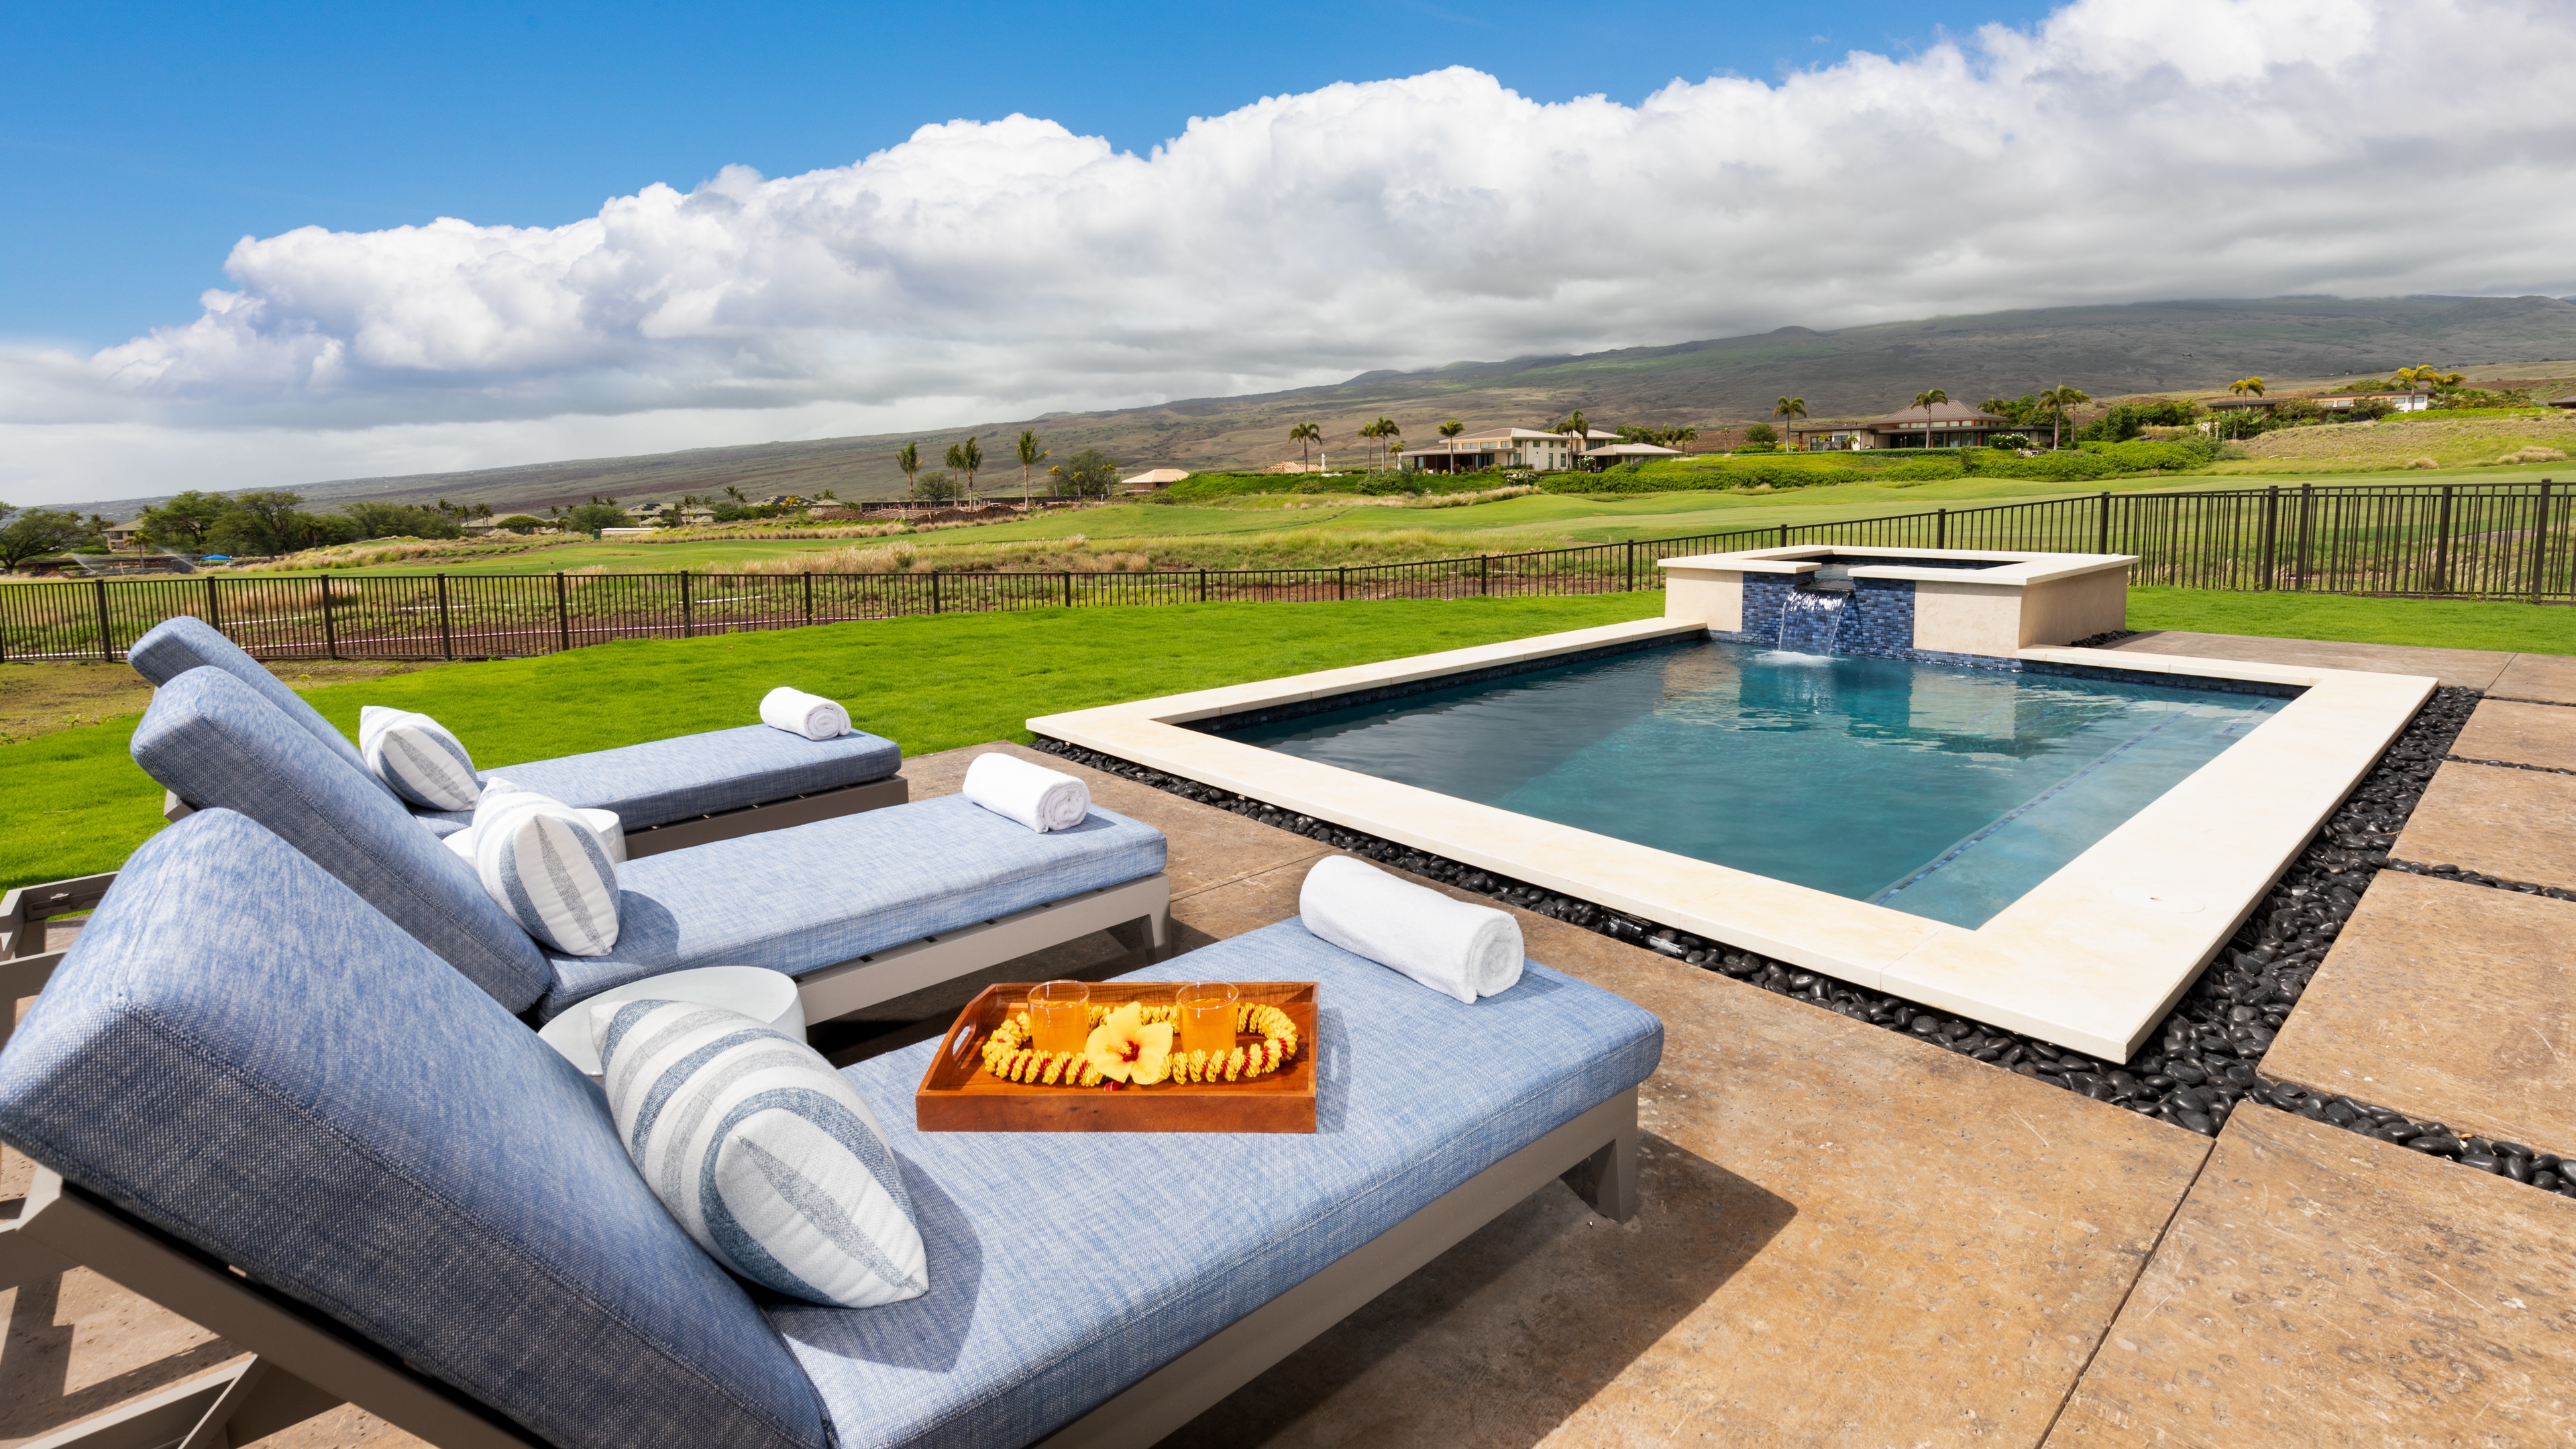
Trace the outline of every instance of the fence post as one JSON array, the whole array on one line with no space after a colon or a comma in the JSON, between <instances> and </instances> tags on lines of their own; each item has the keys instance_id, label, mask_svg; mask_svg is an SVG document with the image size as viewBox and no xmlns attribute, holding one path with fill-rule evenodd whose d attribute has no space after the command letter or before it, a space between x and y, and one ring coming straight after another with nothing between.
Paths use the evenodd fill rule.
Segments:
<instances>
[{"instance_id":1,"label":"fence post","mask_svg":"<svg viewBox=\"0 0 2576 1449\"><path fill-rule=\"evenodd\" d=\"M2535 505L2530 596L2536 605L2545 593L2547 549L2547 531L2552 480L2543 477L2539 482Z\"/></svg>"},{"instance_id":2,"label":"fence post","mask_svg":"<svg viewBox=\"0 0 2576 1449\"><path fill-rule=\"evenodd\" d=\"M337 659L335 622L332 592L327 574L317 581L321 595L321 608L325 638L327 658Z\"/></svg>"},{"instance_id":3,"label":"fence post","mask_svg":"<svg viewBox=\"0 0 2576 1449\"><path fill-rule=\"evenodd\" d=\"M813 574L809 571L802 575L802 623L810 627L813 621Z\"/></svg>"},{"instance_id":4,"label":"fence post","mask_svg":"<svg viewBox=\"0 0 2576 1449\"><path fill-rule=\"evenodd\" d=\"M1062 575L1064 606L1069 609L1074 607L1074 583L1072 571L1067 571Z\"/></svg>"},{"instance_id":5,"label":"fence post","mask_svg":"<svg viewBox=\"0 0 2576 1449\"><path fill-rule=\"evenodd\" d=\"M2110 521L2112 494L2108 489L2099 494L2095 553L2100 554L2109 554Z\"/></svg>"},{"instance_id":6,"label":"fence post","mask_svg":"<svg viewBox=\"0 0 2576 1449\"><path fill-rule=\"evenodd\" d=\"M1347 566L1337 567L1337 601L1347 601Z\"/></svg>"},{"instance_id":7,"label":"fence post","mask_svg":"<svg viewBox=\"0 0 2576 1449\"><path fill-rule=\"evenodd\" d=\"M2277 588L2277 532L2280 490L2276 484L2266 487L2261 524L2261 578L2260 591L2271 591Z\"/></svg>"},{"instance_id":8,"label":"fence post","mask_svg":"<svg viewBox=\"0 0 2576 1449\"><path fill-rule=\"evenodd\" d=\"M210 575L205 578L207 601L207 622L210 627L220 632L221 628L219 617L217 581Z\"/></svg>"},{"instance_id":9,"label":"fence post","mask_svg":"<svg viewBox=\"0 0 2576 1449\"><path fill-rule=\"evenodd\" d=\"M454 661L451 618L446 575L436 574L436 584L443 658Z\"/></svg>"},{"instance_id":10,"label":"fence post","mask_svg":"<svg viewBox=\"0 0 2576 1449\"><path fill-rule=\"evenodd\" d=\"M2294 589L2305 591L2308 576L2314 524L2314 484L2302 484L2300 489L2298 535L2294 567Z\"/></svg>"},{"instance_id":11,"label":"fence post","mask_svg":"<svg viewBox=\"0 0 2576 1449\"><path fill-rule=\"evenodd\" d=\"M1789 525L1783 524L1778 527L1778 546L1784 548L1788 546L1789 540Z\"/></svg>"},{"instance_id":12,"label":"fence post","mask_svg":"<svg viewBox=\"0 0 2576 1449\"><path fill-rule=\"evenodd\" d=\"M114 659L109 606L105 578L93 579L96 610L99 627L99 647L101 660L110 662Z\"/></svg>"},{"instance_id":13,"label":"fence post","mask_svg":"<svg viewBox=\"0 0 2576 1449\"><path fill-rule=\"evenodd\" d=\"M1936 510L1936 537L1935 548L1947 549L1947 521L1949 510L1944 507Z\"/></svg>"},{"instance_id":14,"label":"fence post","mask_svg":"<svg viewBox=\"0 0 2576 1449\"><path fill-rule=\"evenodd\" d=\"M942 611L941 588L941 576L935 569L931 576L931 611L935 616Z\"/></svg>"},{"instance_id":15,"label":"fence post","mask_svg":"<svg viewBox=\"0 0 2576 1449\"><path fill-rule=\"evenodd\" d=\"M1489 564L1489 556L1481 554L1478 556L1479 570L1479 595L1485 595L1490 593Z\"/></svg>"},{"instance_id":16,"label":"fence post","mask_svg":"<svg viewBox=\"0 0 2576 1449\"><path fill-rule=\"evenodd\" d=\"M1203 568L1198 571L1198 602L1203 604L1207 602L1209 597L1208 574L1207 570Z\"/></svg>"},{"instance_id":17,"label":"fence post","mask_svg":"<svg viewBox=\"0 0 2576 1449\"><path fill-rule=\"evenodd\" d=\"M559 640L559 652L569 651L568 592L564 573L558 570L555 575L558 610Z\"/></svg>"},{"instance_id":18,"label":"fence post","mask_svg":"<svg viewBox=\"0 0 2576 1449\"><path fill-rule=\"evenodd\" d=\"M679 590L683 619L683 638L694 638L693 614L689 574L684 570L678 573Z\"/></svg>"},{"instance_id":19,"label":"fence post","mask_svg":"<svg viewBox=\"0 0 2576 1449\"><path fill-rule=\"evenodd\" d=\"M1632 540L1625 543L1625 580L1623 592L1634 592L1636 572L1636 543Z\"/></svg>"}]
</instances>

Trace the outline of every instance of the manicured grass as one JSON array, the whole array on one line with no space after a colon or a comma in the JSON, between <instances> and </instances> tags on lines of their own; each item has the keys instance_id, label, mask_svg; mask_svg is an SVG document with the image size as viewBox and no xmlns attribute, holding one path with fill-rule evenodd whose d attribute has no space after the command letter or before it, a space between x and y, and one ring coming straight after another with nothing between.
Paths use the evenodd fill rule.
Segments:
<instances>
[{"instance_id":1,"label":"manicured grass","mask_svg":"<svg viewBox=\"0 0 2576 1449\"><path fill-rule=\"evenodd\" d=\"M2288 592L2240 593L2134 586L2129 593L2128 619L2131 629L2153 629L2513 652L2576 654L2576 607L2493 601L2413 600Z\"/></svg>"},{"instance_id":2,"label":"manicured grass","mask_svg":"<svg viewBox=\"0 0 2576 1449\"><path fill-rule=\"evenodd\" d=\"M456 731L484 768L751 723L761 694L783 682L845 701L857 726L894 739L911 756L997 739L1025 740L1024 719L1040 714L1647 617L1661 611L1660 593L1558 599L1226 604L913 618L681 641L626 641L532 659L465 664L307 690L305 697L353 737L361 704L421 709ZM161 825L161 791L129 759L133 715L0 746L0 797L11 801L10 828L0 832L0 887L111 870Z\"/></svg>"}]
</instances>

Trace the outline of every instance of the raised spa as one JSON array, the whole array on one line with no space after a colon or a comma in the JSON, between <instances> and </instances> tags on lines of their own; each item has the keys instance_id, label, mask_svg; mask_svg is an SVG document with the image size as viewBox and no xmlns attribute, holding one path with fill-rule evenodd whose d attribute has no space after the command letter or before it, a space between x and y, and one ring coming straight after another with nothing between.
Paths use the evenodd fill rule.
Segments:
<instances>
[{"instance_id":1,"label":"raised spa","mask_svg":"<svg viewBox=\"0 0 2576 1449\"><path fill-rule=\"evenodd\" d=\"M2006 671L1874 657L1816 655L1697 639L1371 703L1332 708L1329 700L1200 725L1245 743L1974 929L2278 711L2295 689L2254 685L2227 692L2045 667Z\"/></svg>"}]
</instances>

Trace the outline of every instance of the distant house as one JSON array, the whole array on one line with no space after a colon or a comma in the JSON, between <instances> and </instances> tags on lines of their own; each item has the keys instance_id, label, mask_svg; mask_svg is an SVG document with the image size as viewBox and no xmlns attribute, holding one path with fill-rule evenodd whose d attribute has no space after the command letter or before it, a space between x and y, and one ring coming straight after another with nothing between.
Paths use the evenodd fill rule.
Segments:
<instances>
[{"instance_id":1,"label":"distant house","mask_svg":"<svg viewBox=\"0 0 2576 1449\"><path fill-rule=\"evenodd\" d=\"M1952 401L1924 406L1916 406L1863 422L1798 423L1788 429L1793 451L1853 451L1887 449L1984 447L1995 437L2026 430L2008 419Z\"/></svg>"},{"instance_id":2,"label":"distant house","mask_svg":"<svg viewBox=\"0 0 2576 1449\"><path fill-rule=\"evenodd\" d=\"M1121 480L1130 492L1154 492L1191 476L1190 471L1175 468L1157 468Z\"/></svg>"},{"instance_id":3,"label":"distant house","mask_svg":"<svg viewBox=\"0 0 2576 1449\"><path fill-rule=\"evenodd\" d=\"M1406 471L1450 473L1503 469L1533 471L1559 471L1575 467L1577 458L1597 455L1601 450L1597 445L1578 450L1570 436L1542 430L1511 428L1459 437L1402 450L1398 455L1399 467ZM1595 430L1586 434L1586 445L1619 444L1617 434Z\"/></svg>"},{"instance_id":4,"label":"distant house","mask_svg":"<svg viewBox=\"0 0 2576 1449\"><path fill-rule=\"evenodd\" d=\"M1684 456L1681 450L1643 443L1617 443L1587 449L1583 456L1603 466L1608 466L1613 463L1650 461L1655 459Z\"/></svg>"},{"instance_id":5,"label":"distant house","mask_svg":"<svg viewBox=\"0 0 2576 1449\"><path fill-rule=\"evenodd\" d=\"M1283 462L1270 465L1264 472L1270 474L1297 475L1323 472L1325 465L1318 463L1296 462Z\"/></svg>"},{"instance_id":6,"label":"distant house","mask_svg":"<svg viewBox=\"0 0 2576 1449\"><path fill-rule=\"evenodd\" d=\"M2206 401L2203 405L2212 414L2248 412L2268 418L2277 407L2290 402L2307 402L2332 411L2351 410L2358 402L2369 401L2385 403L2391 412L2420 412L2431 408L2432 394L2426 391L2397 391L2393 392L2347 392L2295 397L2239 397Z\"/></svg>"},{"instance_id":7,"label":"distant house","mask_svg":"<svg viewBox=\"0 0 2576 1449\"><path fill-rule=\"evenodd\" d=\"M2546 405L2551 407L2558 408L2576 410L2576 395L2548 401Z\"/></svg>"},{"instance_id":8,"label":"distant house","mask_svg":"<svg viewBox=\"0 0 2576 1449\"><path fill-rule=\"evenodd\" d=\"M143 525L140 519L110 525L101 531L111 550L123 550L137 546Z\"/></svg>"}]
</instances>

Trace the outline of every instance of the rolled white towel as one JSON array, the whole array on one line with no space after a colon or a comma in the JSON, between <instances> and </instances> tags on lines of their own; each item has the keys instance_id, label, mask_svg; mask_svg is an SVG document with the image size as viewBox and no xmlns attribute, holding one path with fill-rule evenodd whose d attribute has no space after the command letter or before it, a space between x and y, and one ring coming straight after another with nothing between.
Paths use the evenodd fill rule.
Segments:
<instances>
[{"instance_id":1,"label":"rolled white towel","mask_svg":"<svg viewBox=\"0 0 2576 1449\"><path fill-rule=\"evenodd\" d=\"M817 741L833 739L850 732L851 727L846 710L839 702L781 685L764 696L759 709L760 718L767 725Z\"/></svg>"},{"instance_id":2,"label":"rolled white towel","mask_svg":"<svg viewBox=\"0 0 2576 1449\"><path fill-rule=\"evenodd\" d=\"M1091 806L1087 788L1078 778L1000 753L987 753L972 760L961 791L972 802L1039 832L1059 831L1080 825Z\"/></svg>"},{"instance_id":3,"label":"rolled white towel","mask_svg":"<svg viewBox=\"0 0 2576 1449\"><path fill-rule=\"evenodd\" d=\"M1405 882L1350 857L1332 856L1319 861L1305 877L1299 904L1303 923L1312 935L1402 973L1419 983L1467 1003L1507 990L1519 980L1525 955L1522 934L1514 918L1502 910L1460 902L1431 889Z\"/></svg>"}]
</instances>

